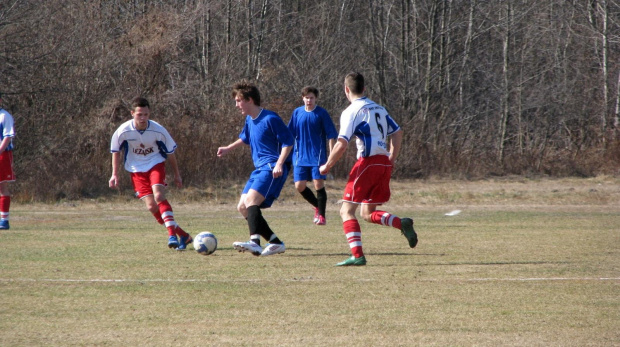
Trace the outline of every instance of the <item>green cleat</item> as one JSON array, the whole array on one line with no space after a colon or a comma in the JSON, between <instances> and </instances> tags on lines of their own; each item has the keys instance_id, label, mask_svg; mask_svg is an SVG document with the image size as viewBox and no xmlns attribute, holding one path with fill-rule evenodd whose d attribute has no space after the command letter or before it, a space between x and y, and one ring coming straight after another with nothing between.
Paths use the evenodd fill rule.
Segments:
<instances>
[{"instance_id":1,"label":"green cleat","mask_svg":"<svg viewBox=\"0 0 620 347\"><path fill-rule=\"evenodd\" d=\"M364 256L357 258L353 257L355 256L351 256L351 257L342 262L336 264L336 266L362 266L366 265L366 261L365 256Z\"/></svg>"},{"instance_id":2,"label":"green cleat","mask_svg":"<svg viewBox=\"0 0 620 347\"><path fill-rule=\"evenodd\" d=\"M412 248L416 247L418 240L417 235L413 227L413 220L410 218L402 218L401 221L401 232L407 239L409 243L409 246Z\"/></svg>"}]
</instances>

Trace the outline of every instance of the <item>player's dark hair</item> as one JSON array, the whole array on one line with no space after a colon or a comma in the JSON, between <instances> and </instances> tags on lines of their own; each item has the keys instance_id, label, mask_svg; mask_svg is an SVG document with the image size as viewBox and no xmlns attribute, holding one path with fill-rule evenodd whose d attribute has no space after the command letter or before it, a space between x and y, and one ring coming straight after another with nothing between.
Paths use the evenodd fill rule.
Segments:
<instances>
[{"instance_id":1,"label":"player's dark hair","mask_svg":"<svg viewBox=\"0 0 620 347\"><path fill-rule=\"evenodd\" d=\"M348 74L347 74L345 78L345 86L347 86L352 93L356 95L362 95L365 89L365 84L363 75L357 72L352 72Z\"/></svg>"},{"instance_id":2,"label":"player's dark hair","mask_svg":"<svg viewBox=\"0 0 620 347\"><path fill-rule=\"evenodd\" d=\"M260 106L261 102L260 94L258 88L254 85L248 82L236 83L233 87L232 94L233 97L241 96L245 101L251 98L256 106Z\"/></svg>"},{"instance_id":3,"label":"player's dark hair","mask_svg":"<svg viewBox=\"0 0 620 347\"><path fill-rule=\"evenodd\" d=\"M136 108L137 107L150 107L149 103L147 99L142 97L137 97L133 99L131 103L132 110Z\"/></svg>"},{"instance_id":4,"label":"player's dark hair","mask_svg":"<svg viewBox=\"0 0 620 347\"><path fill-rule=\"evenodd\" d=\"M309 94L309 93L313 93L318 99L319 95L319 91L317 88L310 86L306 86L302 88L301 92L302 96L305 96Z\"/></svg>"}]
</instances>

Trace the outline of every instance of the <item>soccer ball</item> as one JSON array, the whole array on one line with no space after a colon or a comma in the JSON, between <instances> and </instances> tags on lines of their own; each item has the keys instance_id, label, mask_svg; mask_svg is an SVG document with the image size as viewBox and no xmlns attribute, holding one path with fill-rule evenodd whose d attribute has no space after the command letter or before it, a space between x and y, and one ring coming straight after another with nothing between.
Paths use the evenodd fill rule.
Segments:
<instances>
[{"instance_id":1,"label":"soccer ball","mask_svg":"<svg viewBox=\"0 0 620 347\"><path fill-rule=\"evenodd\" d=\"M217 244L218 242L214 234L210 232L205 231L201 232L194 237L193 244L195 250L200 254L205 255L209 255L215 252L217 248Z\"/></svg>"}]
</instances>

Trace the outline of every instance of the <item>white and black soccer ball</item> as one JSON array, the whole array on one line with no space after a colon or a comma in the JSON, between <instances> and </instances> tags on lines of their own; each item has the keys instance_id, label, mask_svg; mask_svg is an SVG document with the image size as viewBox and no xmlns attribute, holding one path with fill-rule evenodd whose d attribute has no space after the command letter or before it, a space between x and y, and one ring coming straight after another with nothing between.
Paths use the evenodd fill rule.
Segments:
<instances>
[{"instance_id":1,"label":"white and black soccer ball","mask_svg":"<svg viewBox=\"0 0 620 347\"><path fill-rule=\"evenodd\" d=\"M205 231L201 232L194 237L193 242L194 249L200 254L205 255L210 255L216 251L218 242L214 234L210 232Z\"/></svg>"}]
</instances>

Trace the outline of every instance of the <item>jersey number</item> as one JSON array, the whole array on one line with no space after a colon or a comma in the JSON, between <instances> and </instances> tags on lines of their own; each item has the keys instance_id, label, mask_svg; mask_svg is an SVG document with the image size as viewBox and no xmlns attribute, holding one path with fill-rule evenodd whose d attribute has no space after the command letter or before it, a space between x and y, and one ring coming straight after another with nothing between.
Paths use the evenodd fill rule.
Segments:
<instances>
[{"instance_id":1,"label":"jersey number","mask_svg":"<svg viewBox=\"0 0 620 347\"><path fill-rule=\"evenodd\" d=\"M381 114L379 113L375 113L375 119L377 127L381 134L383 139L385 140L386 136L383 123L381 118Z\"/></svg>"}]
</instances>

